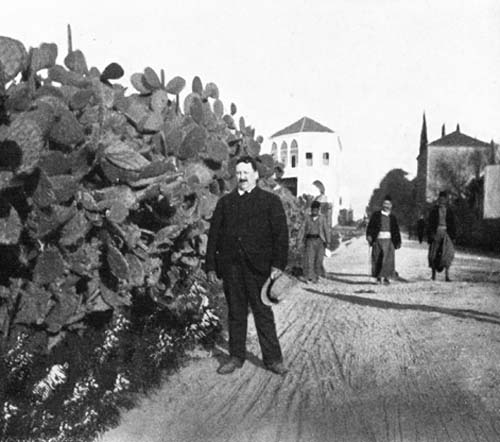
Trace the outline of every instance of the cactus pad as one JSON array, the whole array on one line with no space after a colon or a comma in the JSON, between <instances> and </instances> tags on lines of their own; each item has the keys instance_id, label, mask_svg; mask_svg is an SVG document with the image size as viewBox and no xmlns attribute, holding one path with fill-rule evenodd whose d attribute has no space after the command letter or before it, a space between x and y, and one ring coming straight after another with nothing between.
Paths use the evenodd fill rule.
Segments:
<instances>
[{"instance_id":1,"label":"cactus pad","mask_svg":"<svg viewBox=\"0 0 500 442\"><path fill-rule=\"evenodd\" d=\"M42 253L37 260L33 275L34 282L43 285L53 282L58 278L62 277L64 273L64 261L61 254L57 248L48 246Z\"/></svg>"},{"instance_id":2,"label":"cactus pad","mask_svg":"<svg viewBox=\"0 0 500 442\"><path fill-rule=\"evenodd\" d=\"M184 89L186 82L182 77L178 76L176 76L169 81L166 86L165 89L168 93L175 95L179 95L182 90Z\"/></svg>"},{"instance_id":3,"label":"cactus pad","mask_svg":"<svg viewBox=\"0 0 500 442\"><path fill-rule=\"evenodd\" d=\"M3 79L6 83L16 77L26 66L28 54L24 46L20 41L7 37L0 36L0 73L2 71Z\"/></svg>"},{"instance_id":4,"label":"cactus pad","mask_svg":"<svg viewBox=\"0 0 500 442\"><path fill-rule=\"evenodd\" d=\"M84 211L78 211L74 217L63 227L60 240L60 244L64 246L69 246L75 244L80 240L84 238L88 231L90 230L91 226L85 215Z\"/></svg>"},{"instance_id":5,"label":"cactus pad","mask_svg":"<svg viewBox=\"0 0 500 442\"><path fill-rule=\"evenodd\" d=\"M105 157L109 162L122 169L133 171L139 171L151 163L146 158L124 142L117 140L107 147L104 152Z\"/></svg>"},{"instance_id":6,"label":"cactus pad","mask_svg":"<svg viewBox=\"0 0 500 442\"><path fill-rule=\"evenodd\" d=\"M109 268L111 272L117 279L126 280L128 277L129 270L129 266L127 262L122 254L116 247L109 243L107 251L107 261Z\"/></svg>"},{"instance_id":7,"label":"cactus pad","mask_svg":"<svg viewBox=\"0 0 500 442\"><path fill-rule=\"evenodd\" d=\"M166 91L162 89L159 89L154 91L151 98L151 109L155 112L161 113L167 106L169 102L169 100L168 95Z\"/></svg>"},{"instance_id":8,"label":"cactus pad","mask_svg":"<svg viewBox=\"0 0 500 442\"><path fill-rule=\"evenodd\" d=\"M142 262L133 254L125 254L125 258L128 264L129 268L128 281L133 285L138 286L142 286L144 283L145 274Z\"/></svg>"},{"instance_id":9,"label":"cactus pad","mask_svg":"<svg viewBox=\"0 0 500 442\"><path fill-rule=\"evenodd\" d=\"M151 91L153 91L162 87L160 79L156 73L152 68L148 67L146 67L144 71L143 77L143 81L147 88Z\"/></svg>"},{"instance_id":10,"label":"cactus pad","mask_svg":"<svg viewBox=\"0 0 500 442\"><path fill-rule=\"evenodd\" d=\"M206 136L206 132L202 127L196 126L186 135L180 147L178 155L180 159L184 160L186 159L193 158L204 148L205 144Z\"/></svg>"},{"instance_id":11,"label":"cactus pad","mask_svg":"<svg viewBox=\"0 0 500 442\"><path fill-rule=\"evenodd\" d=\"M106 66L106 67L100 76L100 81L104 82L110 80L114 80L119 79L124 76L124 71L122 67L117 63L113 62Z\"/></svg>"},{"instance_id":12,"label":"cactus pad","mask_svg":"<svg viewBox=\"0 0 500 442\"><path fill-rule=\"evenodd\" d=\"M205 96L215 99L218 99L219 97L219 91L217 85L213 83L207 83L205 87L205 91L204 92Z\"/></svg>"},{"instance_id":13,"label":"cactus pad","mask_svg":"<svg viewBox=\"0 0 500 442\"><path fill-rule=\"evenodd\" d=\"M196 76L193 78L192 85L192 92L201 95L203 92L203 85L201 80L200 77Z\"/></svg>"},{"instance_id":14,"label":"cactus pad","mask_svg":"<svg viewBox=\"0 0 500 442\"><path fill-rule=\"evenodd\" d=\"M220 140L212 140L207 144L206 158L220 163L228 160L229 156L229 152L228 147L226 143Z\"/></svg>"},{"instance_id":15,"label":"cactus pad","mask_svg":"<svg viewBox=\"0 0 500 442\"><path fill-rule=\"evenodd\" d=\"M217 99L216 99L213 104L213 109L214 113L219 119L223 117L224 111L224 106L221 100Z\"/></svg>"},{"instance_id":16,"label":"cactus pad","mask_svg":"<svg viewBox=\"0 0 500 442\"><path fill-rule=\"evenodd\" d=\"M200 97L196 95L192 94L191 95L187 97L191 97L188 110L186 114L190 114L194 121L198 123L198 124L202 124L203 120L203 104Z\"/></svg>"},{"instance_id":17,"label":"cactus pad","mask_svg":"<svg viewBox=\"0 0 500 442\"><path fill-rule=\"evenodd\" d=\"M164 121L162 116L160 112L155 111L150 113L149 113L147 117L144 121L142 125L142 131L151 133L152 132L156 132L160 131L163 126Z\"/></svg>"},{"instance_id":18,"label":"cactus pad","mask_svg":"<svg viewBox=\"0 0 500 442\"><path fill-rule=\"evenodd\" d=\"M26 114L22 114L11 123L6 135L6 139L16 142L21 149L23 154L22 159L22 163L17 172L31 172L36 165L39 159L45 144L43 137L43 134L38 124L31 119Z\"/></svg>"},{"instance_id":19,"label":"cactus pad","mask_svg":"<svg viewBox=\"0 0 500 442\"><path fill-rule=\"evenodd\" d=\"M57 203L59 204L67 202L75 197L78 190L79 184L79 180L71 175L58 175L50 178Z\"/></svg>"},{"instance_id":20,"label":"cactus pad","mask_svg":"<svg viewBox=\"0 0 500 442\"><path fill-rule=\"evenodd\" d=\"M85 57L81 50L76 50L71 52L65 57L64 62L65 66L71 71L83 75L88 74L88 69Z\"/></svg>"},{"instance_id":21,"label":"cactus pad","mask_svg":"<svg viewBox=\"0 0 500 442\"><path fill-rule=\"evenodd\" d=\"M58 53L58 49L56 44L52 43L42 43L39 48L35 48L31 49L30 54L30 69L33 73L43 69L48 69L55 66L56 61Z\"/></svg>"},{"instance_id":22,"label":"cactus pad","mask_svg":"<svg viewBox=\"0 0 500 442\"><path fill-rule=\"evenodd\" d=\"M55 121L51 127L48 136L49 140L61 146L71 146L83 142L85 137L83 128L71 111L67 110L56 115Z\"/></svg>"},{"instance_id":23,"label":"cactus pad","mask_svg":"<svg viewBox=\"0 0 500 442\"><path fill-rule=\"evenodd\" d=\"M14 245L18 242L21 232L23 226L20 218L15 208L11 207L7 207L7 217L0 217L0 244L5 245Z\"/></svg>"},{"instance_id":24,"label":"cactus pad","mask_svg":"<svg viewBox=\"0 0 500 442\"><path fill-rule=\"evenodd\" d=\"M117 223L121 223L126 220L129 214L129 210L122 202L118 201L114 201L111 205L111 207L107 210L106 215L107 219L113 222Z\"/></svg>"},{"instance_id":25,"label":"cactus pad","mask_svg":"<svg viewBox=\"0 0 500 442\"><path fill-rule=\"evenodd\" d=\"M74 110L80 110L89 104L94 95L93 90L89 89L82 89L74 93L70 100L70 108Z\"/></svg>"},{"instance_id":26,"label":"cactus pad","mask_svg":"<svg viewBox=\"0 0 500 442\"><path fill-rule=\"evenodd\" d=\"M142 94L147 94L151 93L151 89L148 86L145 81L144 75L141 73L133 73L130 79L131 83L138 92Z\"/></svg>"}]
</instances>

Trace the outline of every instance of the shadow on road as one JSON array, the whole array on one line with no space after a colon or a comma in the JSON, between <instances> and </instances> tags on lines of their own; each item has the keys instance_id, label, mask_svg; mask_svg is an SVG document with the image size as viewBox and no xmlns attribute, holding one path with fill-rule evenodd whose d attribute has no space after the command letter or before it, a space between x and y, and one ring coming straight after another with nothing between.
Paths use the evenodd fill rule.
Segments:
<instances>
[{"instance_id":1,"label":"shadow on road","mask_svg":"<svg viewBox=\"0 0 500 442\"><path fill-rule=\"evenodd\" d=\"M347 274L339 273L329 272L325 274L325 278L332 281L337 282L353 285L373 285L376 283L373 281L363 281L351 280L343 277L362 277L371 278L371 276L367 274L353 274L345 273ZM395 281L406 283L410 281L398 275L395 277Z\"/></svg>"},{"instance_id":2,"label":"shadow on road","mask_svg":"<svg viewBox=\"0 0 500 442\"><path fill-rule=\"evenodd\" d=\"M326 272L325 278L331 281L354 285L373 285L373 282L369 281L360 281L347 279L339 277L333 275L340 275L345 276L341 274L327 273ZM359 276L368 277L368 275L356 275L354 274L350 276ZM349 275L344 275L347 276Z\"/></svg>"},{"instance_id":3,"label":"shadow on road","mask_svg":"<svg viewBox=\"0 0 500 442\"><path fill-rule=\"evenodd\" d=\"M407 310L414 310L419 311L440 313L465 319L472 319L483 322L488 322L494 324L500 325L500 316L498 315L466 309L452 309L443 307L420 304L404 304L378 299L334 293L325 293L312 289L307 288L306 291L313 293L337 299L346 302L363 306L386 309Z\"/></svg>"},{"instance_id":4,"label":"shadow on road","mask_svg":"<svg viewBox=\"0 0 500 442\"><path fill-rule=\"evenodd\" d=\"M337 276L346 277L370 277L371 275L367 273L344 273L328 272L327 275Z\"/></svg>"}]
</instances>

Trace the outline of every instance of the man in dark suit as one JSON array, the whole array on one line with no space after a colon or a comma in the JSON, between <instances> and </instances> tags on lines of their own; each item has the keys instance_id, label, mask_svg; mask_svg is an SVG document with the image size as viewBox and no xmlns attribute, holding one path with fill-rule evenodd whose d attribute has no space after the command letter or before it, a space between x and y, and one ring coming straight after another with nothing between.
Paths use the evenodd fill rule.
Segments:
<instances>
[{"instance_id":1,"label":"man in dark suit","mask_svg":"<svg viewBox=\"0 0 500 442\"><path fill-rule=\"evenodd\" d=\"M217 370L221 374L227 374L242 366L246 356L246 344L248 305L252 309L264 364L269 370L282 375L288 371L282 361L282 355L276 331L274 316L271 308L263 304L260 298L260 291L268 277L276 278L286 268L288 253L288 232L286 216L279 197L258 187L257 183L258 177L257 164L252 157L241 157L236 165L237 188L219 200L214 211L209 232L206 259L206 271L209 282L215 282L217 277L222 278L224 290L228 306L229 342L230 359Z\"/></svg>"}]
</instances>

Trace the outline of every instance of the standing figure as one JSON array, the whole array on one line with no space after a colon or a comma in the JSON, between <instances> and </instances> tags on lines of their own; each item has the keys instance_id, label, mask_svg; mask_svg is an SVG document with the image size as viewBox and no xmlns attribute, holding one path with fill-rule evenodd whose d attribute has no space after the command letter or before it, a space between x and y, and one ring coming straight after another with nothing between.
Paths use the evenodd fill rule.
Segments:
<instances>
[{"instance_id":1,"label":"standing figure","mask_svg":"<svg viewBox=\"0 0 500 442\"><path fill-rule=\"evenodd\" d=\"M311 203L310 214L305 219L299 231L298 240L298 244L305 247L304 262L304 276L307 282L317 283L320 276L325 276L325 271L323 265L323 261L325 253L325 248L329 246L331 242L330 228L329 228L326 216L320 213L320 202L316 200Z\"/></svg>"},{"instance_id":2,"label":"standing figure","mask_svg":"<svg viewBox=\"0 0 500 442\"><path fill-rule=\"evenodd\" d=\"M436 280L436 272L441 272L444 268L445 272L445 280L450 282L449 269L454 258L454 246L453 242L456 237L456 226L454 213L448 206L448 194L443 190L439 194L437 203L430 212L428 220L428 227L427 232L429 247L428 259L430 267L432 271L432 280Z\"/></svg>"},{"instance_id":3,"label":"standing figure","mask_svg":"<svg viewBox=\"0 0 500 442\"><path fill-rule=\"evenodd\" d=\"M250 157L241 157L236 165L237 188L224 196L217 203L211 222L208 238L206 261L207 280L213 282L222 277L224 291L228 307L229 347L230 359L218 368L219 374L228 374L241 367L246 359L246 343L248 308L252 309L264 364L269 370L278 374L284 374L288 371L282 361L282 354L277 335L275 321L272 309L261 301L260 295L261 289L268 277L277 278L286 267L288 255L288 231L286 215L279 197L257 186L258 174L256 161Z\"/></svg>"},{"instance_id":4,"label":"standing figure","mask_svg":"<svg viewBox=\"0 0 500 442\"><path fill-rule=\"evenodd\" d=\"M423 240L425 232L426 224L425 219L423 214L421 214L417 222L417 230L418 240L420 244L424 241Z\"/></svg>"},{"instance_id":5,"label":"standing figure","mask_svg":"<svg viewBox=\"0 0 500 442\"><path fill-rule=\"evenodd\" d=\"M369 244L372 248L371 259L371 268L372 276L376 278L378 283L384 282L386 284L390 284L390 279L396 277L395 266L395 249L401 248L401 238L400 231L396 217L391 213L392 207L392 201L390 196L385 196L381 210L374 212L369 221L367 228L366 237Z\"/></svg>"}]
</instances>

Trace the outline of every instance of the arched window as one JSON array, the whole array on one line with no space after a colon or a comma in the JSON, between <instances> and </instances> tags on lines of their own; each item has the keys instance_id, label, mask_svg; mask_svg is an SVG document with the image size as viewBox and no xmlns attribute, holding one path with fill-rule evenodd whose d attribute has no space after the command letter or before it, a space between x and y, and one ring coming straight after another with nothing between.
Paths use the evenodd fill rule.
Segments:
<instances>
[{"instance_id":1,"label":"arched window","mask_svg":"<svg viewBox=\"0 0 500 442\"><path fill-rule=\"evenodd\" d=\"M298 166L298 144L296 140L293 140L290 147L290 157L291 167L294 168Z\"/></svg>"},{"instance_id":2,"label":"arched window","mask_svg":"<svg viewBox=\"0 0 500 442\"><path fill-rule=\"evenodd\" d=\"M273 142L272 145L271 150L271 154L274 160L277 161L278 159L278 148L276 142Z\"/></svg>"},{"instance_id":3,"label":"arched window","mask_svg":"<svg viewBox=\"0 0 500 442\"><path fill-rule=\"evenodd\" d=\"M281 145L280 158L280 162L282 162L286 168L287 165L288 153L288 147L286 142L284 140Z\"/></svg>"}]
</instances>

